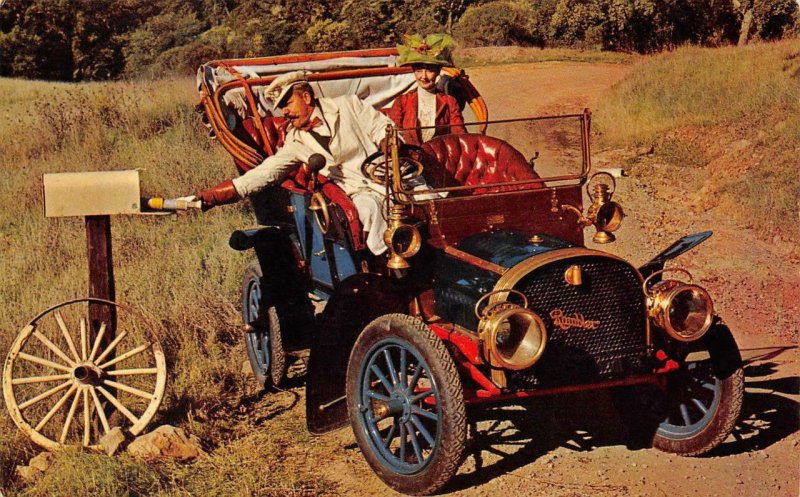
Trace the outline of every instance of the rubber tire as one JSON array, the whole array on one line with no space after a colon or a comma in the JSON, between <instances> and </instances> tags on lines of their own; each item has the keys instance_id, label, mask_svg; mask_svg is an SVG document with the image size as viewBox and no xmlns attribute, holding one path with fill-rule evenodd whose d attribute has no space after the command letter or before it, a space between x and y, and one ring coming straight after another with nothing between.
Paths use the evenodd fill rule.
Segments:
<instances>
[{"instance_id":1,"label":"rubber tire","mask_svg":"<svg viewBox=\"0 0 800 497\"><path fill-rule=\"evenodd\" d=\"M286 377L287 367L287 357L283 345L281 319L275 306L270 306L264 312L259 306L258 313L266 312L254 325L255 331L250 333L245 337L245 341L248 357L257 385L262 388L282 385ZM260 283L263 274L258 260L254 260L249 263L244 272L241 285L242 313L242 318L246 325L251 320L251 294L254 290L255 283L263 290L264 286ZM260 342L264 332L268 333L268 341L270 362L268 368L264 368L263 361L258 358L260 351L255 349ZM259 300L263 302L265 297L262 293Z\"/></svg>"},{"instance_id":2,"label":"rubber tire","mask_svg":"<svg viewBox=\"0 0 800 497\"><path fill-rule=\"evenodd\" d=\"M402 493L414 495L430 495L443 487L454 477L464 458L467 434L466 408L463 397L463 389L457 369L443 342L419 319L403 314L387 314L372 321L364 329L358 338L351 353L348 366L346 395L351 426L358 444L366 460L378 476L391 488ZM441 437L430 460L422 470L413 474L399 474L384 466L372 450L368 437L360 428L361 424L358 418L358 381L360 369L370 349L382 339L397 337L407 342L418 351L430 368L430 373L436 383L440 396L442 419Z\"/></svg>"}]
</instances>

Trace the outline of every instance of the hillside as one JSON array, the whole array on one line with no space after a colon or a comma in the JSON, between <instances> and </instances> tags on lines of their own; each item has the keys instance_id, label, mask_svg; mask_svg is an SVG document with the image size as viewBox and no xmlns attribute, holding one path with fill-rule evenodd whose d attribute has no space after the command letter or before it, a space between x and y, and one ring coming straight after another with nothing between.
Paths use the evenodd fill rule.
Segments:
<instances>
[{"instance_id":1,"label":"hillside","mask_svg":"<svg viewBox=\"0 0 800 497\"><path fill-rule=\"evenodd\" d=\"M583 61L580 53L526 61L525 55L514 51L513 64L476 67L496 58L498 48L469 53L472 79L486 96L494 117L514 115L514 107L546 114L590 106L594 109L596 167L625 167L618 197L630 214L616 244L603 248L641 263L684 233L712 228L718 234L682 260L718 298L718 307L748 349L797 344L800 253L797 248L800 181L796 167L800 144L800 40L738 48L682 49L649 58ZM13 478L13 469L37 452L0 409L0 491L5 495L348 495L384 493L385 488L370 471L347 430L316 439L305 433L302 379L296 379L285 392L258 393L241 367L246 358L239 326L239 277L249 257L226 247L230 231L254 224L244 206L229 206L206 213L168 218L115 217L112 226L118 299L158 317L170 332L163 340L171 367L168 394L156 423L178 425L201 438L210 455L190 465L148 465L126 457L113 458L67 451L41 482L30 488ZM38 312L57 302L87 294L84 227L81 219L43 219L40 177L45 172L142 168L143 194L186 195L235 173L229 158L219 145L210 141L193 108L197 99L192 78L147 82L60 84L0 79L0 165L3 169L0 220L0 330L0 353L5 354L19 329ZM535 418L517 409L489 411L505 422L483 421L455 489L460 495L515 494L538 484L543 496L649 494L654 486L665 491L729 494L733 484L754 496L792 495L798 483L792 447L798 445L796 414L796 366L784 356L762 364L751 350L751 375L773 394L749 391L749 407L738 429L739 439L726 442L712 458L694 459L669 458L653 450L630 451L620 446L620 421L602 424L593 413L582 415L580 398L568 400L564 411L540 405ZM509 94L509 82L530 82L531 90ZM781 392L774 378L791 384Z\"/></svg>"}]
</instances>

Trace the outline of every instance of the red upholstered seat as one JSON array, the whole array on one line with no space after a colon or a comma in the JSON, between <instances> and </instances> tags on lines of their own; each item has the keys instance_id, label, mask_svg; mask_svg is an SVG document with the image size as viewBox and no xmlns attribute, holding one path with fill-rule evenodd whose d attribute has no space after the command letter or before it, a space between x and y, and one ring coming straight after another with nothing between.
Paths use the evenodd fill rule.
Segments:
<instances>
[{"instance_id":1,"label":"red upholstered seat","mask_svg":"<svg viewBox=\"0 0 800 497\"><path fill-rule=\"evenodd\" d=\"M276 150L283 145L285 137L284 118L280 117L267 116L262 119L263 125L272 150ZM259 149L263 149L264 145L261 135L257 127L253 117L249 117L242 122L243 127L253 142Z\"/></svg>"},{"instance_id":2,"label":"red upholstered seat","mask_svg":"<svg viewBox=\"0 0 800 497\"><path fill-rule=\"evenodd\" d=\"M499 183L536 179L540 177L522 154L506 142L500 139L480 134L450 134L436 137L423 144L423 161L426 169L425 176L429 184L434 187L446 187L464 185L489 185ZM500 187L475 189L472 193L488 193L537 188L542 187L541 182L522 185L511 185Z\"/></svg>"}]
</instances>

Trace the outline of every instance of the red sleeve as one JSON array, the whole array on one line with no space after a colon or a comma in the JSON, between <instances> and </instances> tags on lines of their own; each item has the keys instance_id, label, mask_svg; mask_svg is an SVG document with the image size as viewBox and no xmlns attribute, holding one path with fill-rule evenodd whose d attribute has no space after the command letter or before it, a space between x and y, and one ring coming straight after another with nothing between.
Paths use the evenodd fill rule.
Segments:
<instances>
[{"instance_id":1,"label":"red sleeve","mask_svg":"<svg viewBox=\"0 0 800 497\"><path fill-rule=\"evenodd\" d=\"M393 121L398 128L403 127L404 101L405 94L399 96L394 100L393 104L388 113L389 118Z\"/></svg>"},{"instance_id":2,"label":"red sleeve","mask_svg":"<svg viewBox=\"0 0 800 497\"><path fill-rule=\"evenodd\" d=\"M467 132L464 126L464 120L459 108L458 103L454 97L447 95L447 99L448 107L450 112L449 117L450 133L455 134L466 134Z\"/></svg>"}]
</instances>

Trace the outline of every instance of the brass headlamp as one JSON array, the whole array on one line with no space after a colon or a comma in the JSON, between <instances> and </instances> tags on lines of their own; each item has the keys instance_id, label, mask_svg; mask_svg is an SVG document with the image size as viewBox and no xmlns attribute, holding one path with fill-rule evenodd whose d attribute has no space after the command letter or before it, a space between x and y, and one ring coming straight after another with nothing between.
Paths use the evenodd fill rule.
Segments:
<instances>
[{"instance_id":1,"label":"brass headlamp","mask_svg":"<svg viewBox=\"0 0 800 497\"><path fill-rule=\"evenodd\" d=\"M618 230L624 217L624 212L620 204L612 200L613 194L616 189L616 184L613 176L606 172L597 172L587 182L586 188L588 196L592 199L592 203L588 208L585 217L579 209L569 204L561 205L561 210L574 212L578 217L578 222L586 226L594 225L597 231L593 238L594 243L606 244L615 241L614 231ZM611 185L600 182L591 183L595 178L602 175L611 178ZM593 186L590 192L589 186Z\"/></svg>"},{"instance_id":2,"label":"brass headlamp","mask_svg":"<svg viewBox=\"0 0 800 497\"><path fill-rule=\"evenodd\" d=\"M520 292L516 290L499 290L484 294L475 305L475 314L479 318L478 333L484 345L484 353L492 366L513 370L520 370L528 368L537 362L543 353L547 340L547 334L544 322L537 314L527 308L527 298ZM485 299L498 292L508 292L520 296L524 302L522 306L507 301L494 303L480 311L480 306Z\"/></svg>"},{"instance_id":3,"label":"brass headlamp","mask_svg":"<svg viewBox=\"0 0 800 497\"><path fill-rule=\"evenodd\" d=\"M692 276L686 269L674 268L655 272L646 279L643 284L643 290L647 297L648 313L654 324L666 332L671 338L683 342L688 342L698 340L709 330L713 320L713 303L707 291L699 286L672 279L666 279L656 283L648 288L649 281L655 276L669 271L682 273L688 276L691 282Z\"/></svg>"}]
</instances>

